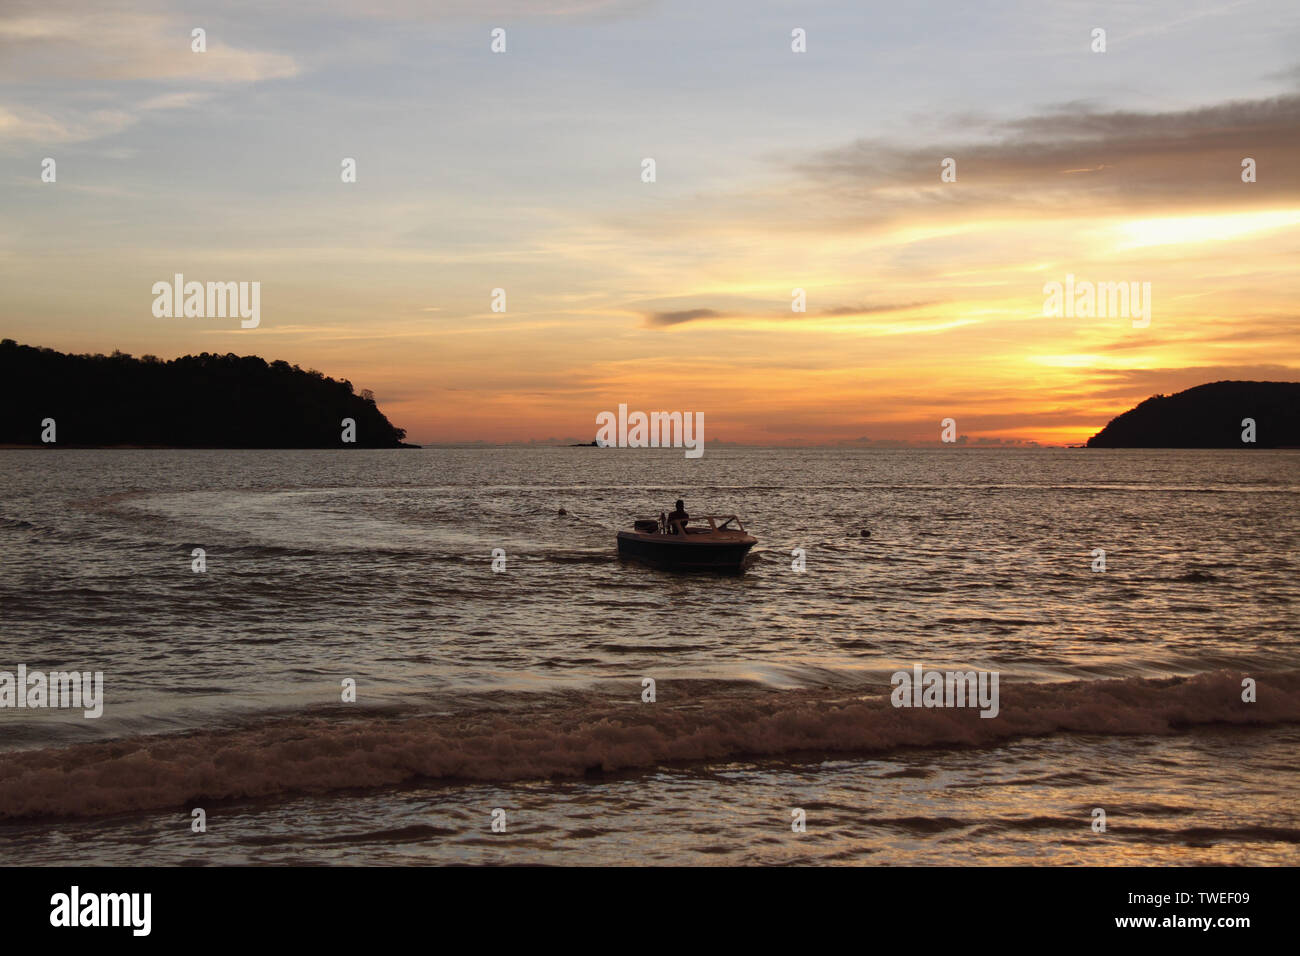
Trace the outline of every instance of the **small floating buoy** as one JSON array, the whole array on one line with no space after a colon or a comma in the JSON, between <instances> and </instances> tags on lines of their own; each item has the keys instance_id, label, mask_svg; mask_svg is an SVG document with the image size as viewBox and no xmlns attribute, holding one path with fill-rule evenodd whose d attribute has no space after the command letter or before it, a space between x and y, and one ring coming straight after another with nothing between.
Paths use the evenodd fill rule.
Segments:
<instances>
[{"instance_id":1,"label":"small floating buoy","mask_svg":"<svg viewBox=\"0 0 1300 956\"><path fill-rule=\"evenodd\" d=\"M864 529L861 532L861 537L870 537L872 533L868 530Z\"/></svg>"},{"instance_id":2,"label":"small floating buoy","mask_svg":"<svg viewBox=\"0 0 1300 956\"><path fill-rule=\"evenodd\" d=\"M560 508L557 513L561 516L563 516L567 514L566 510L564 508Z\"/></svg>"}]
</instances>

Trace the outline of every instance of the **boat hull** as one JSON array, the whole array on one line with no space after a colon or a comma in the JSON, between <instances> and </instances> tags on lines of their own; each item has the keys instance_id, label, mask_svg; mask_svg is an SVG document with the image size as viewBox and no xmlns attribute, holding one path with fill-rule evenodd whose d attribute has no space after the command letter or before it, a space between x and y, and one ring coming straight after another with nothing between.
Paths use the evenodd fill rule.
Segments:
<instances>
[{"instance_id":1,"label":"boat hull","mask_svg":"<svg viewBox=\"0 0 1300 956\"><path fill-rule=\"evenodd\" d=\"M742 570L749 552L757 540L743 533L724 537L704 534L683 536L652 534L622 531L617 534L619 558L633 559L659 568L689 571L713 571L736 572Z\"/></svg>"}]
</instances>

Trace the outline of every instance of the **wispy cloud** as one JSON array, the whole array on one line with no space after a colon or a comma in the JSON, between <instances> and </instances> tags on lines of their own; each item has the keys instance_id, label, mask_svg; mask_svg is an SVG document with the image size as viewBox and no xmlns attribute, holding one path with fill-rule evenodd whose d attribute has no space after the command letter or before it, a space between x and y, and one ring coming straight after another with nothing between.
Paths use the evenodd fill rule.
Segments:
<instances>
[{"instance_id":1,"label":"wispy cloud","mask_svg":"<svg viewBox=\"0 0 1300 956\"><path fill-rule=\"evenodd\" d=\"M819 314L830 317L867 315L903 311L919 308L934 304L934 301L919 301L917 302L902 303L845 305L822 310Z\"/></svg>"},{"instance_id":2,"label":"wispy cloud","mask_svg":"<svg viewBox=\"0 0 1300 956\"><path fill-rule=\"evenodd\" d=\"M792 312L755 313L751 312L727 312L710 308L697 308L684 310L651 312L645 315L647 327L666 327L703 320L739 320L772 322L795 321L805 321L811 318L824 317L828 318L862 316L911 310L932 304L927 302L895 303L846 305L824 309L814 313Z\"/></svg>"},{"instance_id":3,"label":"wispy cloud","mask_svg":"<svg viewBox=\"0 0 1300 956\"><path fill-rule=\"evenodd\" d=\"M666 327L704 319L715 319L733 317L713 309L703 308L686 310L650 313L647 317L647 324L654 327Z\"/></svg>"},{"instance_id":4,"label":"wispy cloud","mask_svg":"<svg viewBox=\"0 0 1300 956\"><path fill-rule=\"evenodd\" d=\"M191 50L191 31L202 24L174 12L93 6L61 0L14 0L0 9L0 80L14 89L13 99L0 102L0 138L9 143L34 142L52 145L91 141L118 134L136 124L144 112L193 108L213 96L213 91L298 75L303 70L293 55L252 49L233 42L215 26L206 37L206 52ZM140 99L140 83L165 84L168 88ZM177 81L208 87L204 90L175 90Z\"/></svg>"},{"instance_id":5,"label":"wispy cloud","mask_svg":"<svg viewBox=\"0 0 1300 956\"><path fill-rule=\"evenodd\" d=\"M55 1L36 4L19 0L0 10L0 79L22 83L38 78L44 83L58 79L132 80L186 80L216 84L248 83L297 75L301 67L291 55L236 46L214 29L208 33L206 53L191 51L191 30L204 25L193 18L167 13L146 13L125 9L86 9L84 5Z\"/></svg>"},{"instance_id":6,"label":"wispy cloud","mask_svg":"<svg viewBox=\"0 0 1300 956\"><path fill-rule=\"evenodd\" d=\"M0 104L0 139L11 142L36 142L46 144L59 144L91 140L118 133L126 129L137 120L129 111L119 109L65 110L60 117L40 110Z\"/></svg>"},{"instance_id":7,"label":"wispy cloud","mask_svg":"<svg viewBox=\"0 0 1300 956\"><path fill-rule=\"evenodd\" d=\"M1300 201L1300 165L1293 160L1300 147L1300 95L1290 94L1262 99L1231 101L1201 108L1164 112L1107 111L1079 102L992 125L987 131L996 140L899 145L864 139L819 152L791 165L806 186L822 203L822 212L839 216L850 213L866 224L915 217L929 218L962 215L1036 216L1051 213L1051 205L1090 203L1095 213L1119 209L1137 211L1183 203L1188 208ZM1260 189L1245 190L1240 178L1242 158L1256 159ZM940 160L954 157L958 174L956 183L939 182Z\"/></svg>"}]
</instances>

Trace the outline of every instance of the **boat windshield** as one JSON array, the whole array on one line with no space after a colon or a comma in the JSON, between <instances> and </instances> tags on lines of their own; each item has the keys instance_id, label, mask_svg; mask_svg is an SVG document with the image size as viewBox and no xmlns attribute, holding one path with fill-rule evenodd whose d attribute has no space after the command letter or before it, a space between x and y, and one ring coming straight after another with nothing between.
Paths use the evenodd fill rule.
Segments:
<instances>
[{"instance_id":1,"label":"boat windshield","mask_svg":"<svg viewBox=\"0 0 1300 956\"><path fill-rule=\"evenodd\" d=\"M665 529L664 533L679 534L709 534L721 531L744 533L744 529L738 517L734 515L727 516L707 516L684 519L663 519L661 526ZM704 527L702 523L706 523L708 527ZM696 522L693 526L689 522Z\"/></svg>"}]
</instances>

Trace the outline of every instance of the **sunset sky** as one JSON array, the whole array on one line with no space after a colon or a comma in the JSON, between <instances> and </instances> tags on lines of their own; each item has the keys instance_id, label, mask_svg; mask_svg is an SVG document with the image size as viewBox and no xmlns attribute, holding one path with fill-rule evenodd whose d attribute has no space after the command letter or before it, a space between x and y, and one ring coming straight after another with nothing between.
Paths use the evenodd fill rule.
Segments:
<instances>
[{"instance_id":1,"label":"sunset sky","mask_svg":"<svg viewBox=\"0 0 1300 956\"><path fill-rule=\"evenodd\" d=\"M279 358L373 389L385 414L415 442L592 438L598 412L618 408L704 412L709 440L767 443L938 439L940 419L953 417L964 436L1074 444L1144 397L1226 378L1300 380L1300 4L1286 2L694 3L645 0L134 3L7 0L0 9L0 336L67 351L175 355L212 350ZM154 318L152 284L178 273L192 280L261 282L261 327L243 330L235 318ZM1045 317L1043 284L1075 280L1151 282L1152 319ZM492 28L506 29L507 53L490 52ZM207 53L190 52L193 28L206 29ZM340 181L343 158L356 158L357 183ZM1257 160L1257 183L1242 183L1242 158ZM943 158L956 159L957 182L939 181ZM507 312L490 311L492 289L506 289ZM41 182L43 158L57 160L57 182ZM807 53L791 52L792 29L806 30ZM806 290L807 312L791 312L792 289ZM655 159L657 181L642 183L642 159ZM1096 27L1106 29L1106 53L1090 49Z\"/></svg>"}]
</instances>

